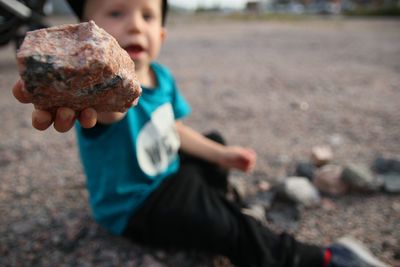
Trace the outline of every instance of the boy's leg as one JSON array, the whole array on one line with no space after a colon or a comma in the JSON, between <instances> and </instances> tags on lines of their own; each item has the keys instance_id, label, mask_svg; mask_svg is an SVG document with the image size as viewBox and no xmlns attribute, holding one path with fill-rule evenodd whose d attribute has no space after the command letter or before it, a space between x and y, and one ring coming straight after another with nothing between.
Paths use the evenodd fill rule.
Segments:
<instances>
[{"instance_id":1,"label":"boy's leg","mask_svg":"<svg viewBox=\"0 0 400 267\"><path fill-rule=\"evenodd\" d=\"M180 151L181 165L190 164L198 165L201 173L201 177L206 181L208 185L212 186L224 195L228 192L228 181L229 171L220 167L215 164L206 161L192 156ZM205 137L214 141L221 144L226 144L222 136L216 130L211 132L204 135Z\"/></svg>"},{"instance_id":2,"label":"boy's leg","mask_svg":"<svg viewBox=\"0 0 400 267\"><path fill-rule=\"evenodd\" d=\"M255 266L322 266L322 249L312 246L308 246L295 241L290 235L277 235L267 229L250 217L242 214L239 208L229 202L203 180L196 165L184 164L176 175L167 179L149 198L131 219L124 235L132 240L146 244L161 247L173 247L187 249L194 249L224 255L230 258L235 265L248 267Z\"/></svg>"},{"instance_id":3,"label":"boy's leg","mask_svg":"<svg viewBox=\"0 0 400 267\"><path fill-rule=\"evenodd\" d=\"M198 158L190 155L180 151L181 165L192 164L196 165L199 167L198 171L207 184L215 189L222 195L227 198L232 202L242 208L246 206L241 197L235 188L230 185L228 180L229 174L228 170L217 165ZM220 133L216 131L212 131L204 135L205 137L214 141L221 144L226 145L226 143L224 139Z\"/></svg>"}]
</instances>

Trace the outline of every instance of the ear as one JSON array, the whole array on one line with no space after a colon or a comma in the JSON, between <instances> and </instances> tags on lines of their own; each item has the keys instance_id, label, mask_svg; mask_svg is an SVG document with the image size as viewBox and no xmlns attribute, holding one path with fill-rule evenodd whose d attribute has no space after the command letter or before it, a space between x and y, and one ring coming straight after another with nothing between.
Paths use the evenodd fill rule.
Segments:
<instances>
[{"instance_id":1,"label":"ear","mask_svg":"<svg viewBox=\"0 0 400 267\"><path fill-rule=\"evenodd\" d=\"M161 41L164 42L167 36L167 31L165 27L162 27L161 30L160 35L161 33Z\"/></svg>"}]
</instances>

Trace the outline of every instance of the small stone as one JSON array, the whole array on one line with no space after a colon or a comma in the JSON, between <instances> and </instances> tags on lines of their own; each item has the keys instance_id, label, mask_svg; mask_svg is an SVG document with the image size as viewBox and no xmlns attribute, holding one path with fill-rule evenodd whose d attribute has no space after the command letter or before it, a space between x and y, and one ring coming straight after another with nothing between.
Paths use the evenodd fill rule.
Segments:
<instances>
[{"instance_id":1,"label":"small stone","mask_svg":"<svg viewBox=\"0 0 400 267\"><path fill-rule=\"evenodd\" d=\"M399 212L400 214L400 203L396 202L393 202L392 204L392 208L394 211L395 212Z\"/></svg>"},{"instance_id":2,"label":"small stone","mask_svg":"<svg viewBox=\"0 0 400 267\"><path fill-rule=\"evenodd\" d=\"M384 182L384 190L389 193L400 193L400 174L396 173L390 173L388 174L387 174L379 176Z\"/></svg>"},{"instance_id":3,"label":"small stone","mask_svg":"<svg viewBox=\"0 0 400 267\"><path fill-rule=\"evenodd\" d=\"M304 101L300 102L300 109L303 111L307 111L309 109L309 105L308 102L307 102Z\"/></svg>"},{"instance_id":4,"label":"small stone","mask_svg":"<svg viewBox=\"0 0 400 267\"><path fill-rule=\"evenodd\" d=\"M18 160L18 158L15 153L12 152L7 150L3 151L0 150L0 167L3 167L8 165Z\"/></svg>"},{"instance_id":5,"label":"small stone","mask_svg":"<svg viewBox=\"0 0 400 267\"><path fill-rule=\"evenodd\" d=\"M306 111L308 110L310 106L308 102L304 101L295 101L290 103L290 107L294 109L298 109L302 111Z\"/></svg>"},{"instance_id":6,"label":"small stone","mask_svg":"<svg viewBox=\"0 0 400 267\"><path fill-rule=\"evenodd\" d=\"M265 208L263 209L267 209L271 208L273 202L276 197L277 193L276 190L271 190L273 189L266 191L261 191L257 193L257 194L248 199L247 199L246 203L253 203L259 205L261 205Z\"/></svg>"},{"instance_id":7,"label":"small stone","mask_svg":"<svg viewBox=\"0 0 400 267\"><path fill-rule=\"evenodd\" d=\"M344 140L343 141L343 136L339 134L334 134L329 137L329 141L330 145L335 146L339 146L343 144Z\"/></svg>"},{"instance_id":8,"label":"small stone","mask_svg":"<svg viewBox=\"0 0 400 267\"><path fill-rule=\"evenodd\" d=\"M269 184L267 181L259 181L258 184L258 188L260 192L265 192L270 190L271 188L270 182Z\"/></svg>"},{"instance_id":9,"label":"small stone","mask_svg":"<svg viewBox=\"0 0 400 267\"><path fill-rule=\"evenodd\" d=\"M341 177L343 169L341 166L335 165L326 165L316 171L313 181L314 185L322 192L333 196L337 196L345 194L348 191L349 187L342 179Z\"/></svg>"},{"instance_id":10,"label":"small stone","mask_svg":"<svg viewBox=\"0 0 400 267\"><path fill-rule=\"evenodd\" d=\"M312 180L314 176L315 166L312 164L308 162L301 162L296 165L296 169L295 174L296 176L305 177L309 179L310 180Z\"/></svg>"},{"instance_id":11,"label":"small stone","mask_svg":"<svg viewBox=\"0 0 400 267\"><path fill-rule=\"evenodd\" d=\"M17 54L17 63L20 74L25 83L26 90L32 95L32 101L37 109L54 111L58 107L68 107L74 110L79 111L90 106L99 111L117 111L124 112L141 93L141 89L136 77L134 63L126 51L120 47L116 39L99 27L93 21L77 24L72 24L54 27L28 32Z\"/></svg>"},{"instance_id":12,"label":"small stone","mask_svg":"<svg viewBox=\"0 0 400 267\"><path fill-rule=\"evenodd\" d=\"M333 158L333 154L331 148L328 146L317 146L312 148L312 152L311 156L312 160L315 165L315 166L319 167L324 165L331 161Z\"/></svg>"},{"instance_id":13,"label":"small stone","mask_svg":"<svg viewBox=\"0 0 400 267\"><path fill-rule=\"evenodd\" d=\"M162 267L165 267L165 265L156 260L156 259L149 254L145 254L147 255L144 255L142 260L143 262L143 266Z\"/></svg>"},{"instance_id":14,"label":"small stone","mask_svg":"<svg viewBox=\"0 0 400 267\"><path fill-rule=\"evenodd\" d=\"M248 185L245 180L241 177L235 176L231 176L229 179L229 183L230 185L238 195L240 199L244 199L248 197L249 196L249 192Z\"/></svg>"},{"instance_id":15,"label":"small stone","mask_svg":"<svg viewBox=\"0 0 400 267\"><path fill-rule=\"evenodd\" d=\"M382 187L383 183L382 179L377 178L369 169L368 167L363 164L348 164L344 169L342 173L342 180L348 184L352 189L365 192L369 192L378 191Z\"/></svg>"},{"instance_id":16,"label":"small stone","mask_svg":"<svg viewBox=\"0 0 400 267\"><path fill-rule=\"evenodd\" d=\"M400 173L400 160L393 158L386 158L379 156L374 160L372 168L376 172L382 174L392 172Z\"/></svg>"},{"instance_id":17,"label":"small stone","mask_svg":"<svg viewBox=\"0 0 400 267\"><path fill-rule=\"evenodd\" d=\"M301 215L299 207L290 203L277 201L274 204L271 209L267 211L266 215L268 220L272 221L276 225L286 231L294 231L298 228Z\"/></svg>"},{"instance_id":18,"label":"small stone","mask_svg":"<svg viewBox=\"0 0 400 267\"><path fill-rule=\"evenodd\" d=\"M283 185L285 195L290 199L294 201L307 207L318 205L320 201L320 197L318 192L311 182L307 178L303 177L287 177Z\"/></svg>"},{"instance_id":19,"label":"small stone","mask_svg":"<svg viewBox=\"0 0 400 267\"><path fill-rule=\"evenodd\" d=\"M15 223L11 226L12 230L14 233L19 235L26 234L32 232L33 229L35 225L34 222L30 221L21 221Z\"/></svg>"},{"instance_id":20,"label":"small stone","mask_svg":"<svg viewBox=\"0 0 400 267\"><path fill-rule=\"evenodd\" d=\"M266 222L266 218L265 209L262 205L254 204L247 208L244 208L241 210L243 214L245 214L253 218L262 223L264 223Z\"/></svg>"}]
</instances>

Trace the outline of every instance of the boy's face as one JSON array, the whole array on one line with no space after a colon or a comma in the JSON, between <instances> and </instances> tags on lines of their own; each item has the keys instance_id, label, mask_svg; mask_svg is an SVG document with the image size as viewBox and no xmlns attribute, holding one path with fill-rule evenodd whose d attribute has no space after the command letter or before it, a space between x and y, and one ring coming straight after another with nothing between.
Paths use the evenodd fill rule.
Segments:
<instances>
[{"instance_id":1,"label":"boy's face","mask_svg":"<svg viewBox=\"0 0 400 267\"><path fill-rule=\"evenodd\" d=\"M162 5L161 0L88 0L84 10L84 20L94 20L98 26L102 28L115 37L121 47L125 49L134 61L137 69L138 70L148 67L151 61L158 55L166 33L164 27L162 27Z\"/></svg>"}]
</instances>

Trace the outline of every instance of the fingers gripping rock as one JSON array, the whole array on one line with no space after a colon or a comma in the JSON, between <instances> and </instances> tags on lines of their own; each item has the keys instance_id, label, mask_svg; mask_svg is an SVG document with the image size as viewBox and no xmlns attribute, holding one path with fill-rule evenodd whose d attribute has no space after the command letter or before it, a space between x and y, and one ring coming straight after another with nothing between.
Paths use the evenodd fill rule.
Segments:
<instances>
[{"instance_id":1,"label":"fingers gripping rock","mask_svg":"<svg viewBox=\"0 0 400 267\"><path fill-rule=\"evenodd\" d=\"M54 110L59 107L66 107L79 111L91 106L99 112L114 111L124 112L141 93L140 85L136 76L134 63L125 50L123 50L112 36L97 26L94 21L65 25L28 32L22 45L17 54L17 63L20 74L25 83L26 89L32 96L32 101L37 109Z\"/></svg>"}]
</instances>

